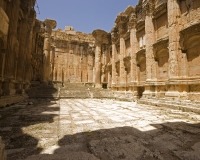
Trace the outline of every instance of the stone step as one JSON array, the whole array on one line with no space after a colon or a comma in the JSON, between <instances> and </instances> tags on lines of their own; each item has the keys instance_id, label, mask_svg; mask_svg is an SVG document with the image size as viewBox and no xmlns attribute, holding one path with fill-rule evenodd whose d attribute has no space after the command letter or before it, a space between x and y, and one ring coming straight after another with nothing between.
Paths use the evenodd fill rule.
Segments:
<instances>
[{"instance_id":1,"label":"stone step","mask_svg":"<svg viewBox=\"0 0 200 160\"><path fill-rule=\"evenodd\" d=\"M180 102L173 100L169 101L171 100L161 100L149 99L143 98L141 99L137 102L141 104L152 105L160 107L164 107L174 109L181 110L185 112L194 112L200 114L200 106L199 104L195 104L192 102L187 102L185 103L180 101Z\"/></svg>"}]
</instances>

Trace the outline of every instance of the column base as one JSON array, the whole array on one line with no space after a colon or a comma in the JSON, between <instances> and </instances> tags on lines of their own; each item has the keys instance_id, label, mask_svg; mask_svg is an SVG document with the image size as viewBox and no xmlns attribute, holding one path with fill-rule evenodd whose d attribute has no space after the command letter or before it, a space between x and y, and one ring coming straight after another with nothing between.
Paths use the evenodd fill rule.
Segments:
<instances>
[{"instance_id":1,"label":"column base","mask_svg":"<svg viewBox=\"0 0 200 160\"><path fill-rule=\"evenodd\" d=\"M2 86L3 90L3 95L12 95L16 94L16 91L14 82L3 82Z\"/></svg>"},{"instance_id":2,"label":"column base","mask_svg":"<svg viewBox=\"0 0 200 160\"><path fill-rule=\"evenodd\" d=\"M95 88L102 88L102 85L100 84L95 84Z\"/></svg>"}]
</instances>

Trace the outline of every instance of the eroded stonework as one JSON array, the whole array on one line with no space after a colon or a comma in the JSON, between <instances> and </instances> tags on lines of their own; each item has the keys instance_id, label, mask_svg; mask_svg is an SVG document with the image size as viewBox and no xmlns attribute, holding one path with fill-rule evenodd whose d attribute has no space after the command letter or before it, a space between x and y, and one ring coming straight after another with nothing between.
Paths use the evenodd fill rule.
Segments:
<instances>
[{"instance_id":1,"label":"eroded stonework","mask_svg":"<svg viewBox=\"0 0 200 160\"><path fill-rule=\"evenodd\" d=\"M92 34L88 34L80 32L76 32L72 26L66 26L64 32L60 29L54 29L57 21L49 19L42 21L35 19L35 10L30 6L34 6L34 0L24 1L25 0L7 1L0 0L0 16L2 20L0 27L0 50L1 54L0 61L0 84L1 104L6 105L9 99L14 98L9 103L14 103L23 99L24 97L23 93L28 89L32 81L39 81L46 84L59 84L71 83L89 83L98 88L108 88L117 94L127 96L133 100L139 99L143 102L153 103L156 100L164 100L189 101L200 101L200 66L199 68L200 56L199 48L200 40L200 2L196 0L140 0L136 6L128 6L125 11L117 15L113 29L108 33L100 29L94 30ZM16 7L12 8L13 4Z\"/></svg>"}]
</instances>

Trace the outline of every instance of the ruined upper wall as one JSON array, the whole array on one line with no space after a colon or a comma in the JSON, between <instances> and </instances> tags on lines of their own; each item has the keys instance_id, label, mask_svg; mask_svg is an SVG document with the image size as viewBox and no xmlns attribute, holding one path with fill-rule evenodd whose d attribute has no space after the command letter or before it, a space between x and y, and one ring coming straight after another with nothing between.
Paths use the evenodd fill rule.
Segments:
<instances>
[{"instance_id":1,"label":"ruined upper wall","mask_svg":"<svg viewBox=\"0 0 200 160\"><path fill-rule=\"evenodd\" d=\"M54 40L61 40L71 42L85 43L84 42L90 43L94 43L94 36L93 38L92 34L89 34L81 32L75 32L73 27L71 26L69 26L63 31L64 30L60 29L55 30L52 32L52 36ZM71 31L70 28L70 27L71 27Z\"/></svg>"}]
</instances>

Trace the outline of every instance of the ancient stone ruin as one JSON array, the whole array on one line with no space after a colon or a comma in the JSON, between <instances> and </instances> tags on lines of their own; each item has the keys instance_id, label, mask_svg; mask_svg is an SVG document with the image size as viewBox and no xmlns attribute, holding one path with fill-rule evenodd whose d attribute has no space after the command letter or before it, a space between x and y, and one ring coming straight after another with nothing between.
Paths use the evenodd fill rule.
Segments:
<instances>
[{"instance_id":1,"label":"ancient stone ruin","mask_svg":"<svg viewBox=\"0 0 200 160\"><path fill-rule=\"evenodd\" d=\"M0 27L0 44L1 50L0 65L0 84L1 106L4 106L21 101L26 97L26 92L32 82L37 81L48 84L83 83L90 84L98 88L109 88L116 96L124 94L124 98L128 97L133 100L139 100L144 103L163 103L167 100L172 101L200 101L199 62L200 20L200 2L196 0L191 1L187 0L140 0L135 7L129 6L122 12L117 15L113 29L108 33L100 29L94 30L92 34L88 34L80 32L76 32L72 26L66 26L65 30L56 29L56 21L49 19L42 21L36 19L36 14L33 8L35 1L31 0L25 1L21 0L11 1L5 1L1 0L0 7L1 24Z\"/></svg>"},{"instance_id":2,"label":"ancient stone ruin","mask_svg":"<svg viewBox=\"0 0 200 160\"><path fill-rule=\"evenodd\" d=\"M72 26L66 26L65 30L55 29L57 24L55 20L47 19L43 21L36 19L36 13L34 9L35 0L0 0L0 107L16 103L28 98L27 93L33 84L42 84L47 86L62 87L71 83L82 84L90 86L97 89L103 89L108 91L106 96L115 98L119 97L141 103L166 106L167 107L177 107L188 106L188 110L199 112L200 100L200 0L140 0L136 6L128 6L125 11L118 14L116 18L115 23L110 33L100 29L95 30L90 34L80 32L76 32ZM57 94L58 98L63 94ZM65 87L63 93L68 89Z\"/></svg>"}]
</instances>

